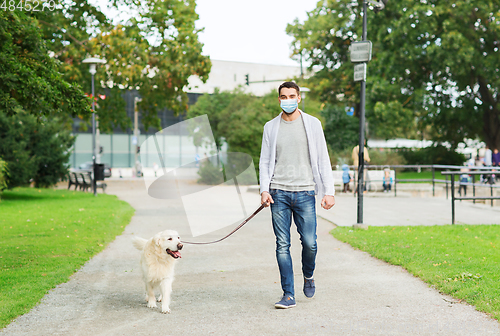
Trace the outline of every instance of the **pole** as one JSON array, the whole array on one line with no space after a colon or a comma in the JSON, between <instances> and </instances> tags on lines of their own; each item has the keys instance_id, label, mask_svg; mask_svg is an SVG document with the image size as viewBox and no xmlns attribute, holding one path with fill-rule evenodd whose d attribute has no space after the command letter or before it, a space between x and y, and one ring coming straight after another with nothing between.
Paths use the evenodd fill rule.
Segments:
<instances>
[{"instance_id":1,"label":"pole","mask_svg":"<svg viewBox=\"0 0 500 336\"><path fill-rule=\"evenodd\" d=\"M138 177L138 172L137 167L138 167L137 163L138 159L138 145L139 141L138 128L138 109L137 104L138 100L137 97L134 97L134 135L135 139L134 154L134 161L133 163L136 177Z\"/></svg>"},{"instance_id":2,"label":"pole","mask_svg":"<svg viewBox=\"0 0 500 336\"><path fill-rule=\"evenodd\" d=\"M455 200L454 189L454 185L455 175L453 174L451 174L451 194L452 212L452 223L454 226L455 222Z\"/></svg>"},{"instance_id":3,"label":"pole","mask_svg":"<svg viewBox=\"0 0 500 336\"><path fill-rule=\"evenodd\" d=\"M359 138L359 149L358 184L358 200L357 223L354 227L366 229L369 227L363 224L363 189L364 184L363 180L364 174L364 147L365 109L365 103L366 83L365 79L361 81L360 106L360 114L359 127L360 131ZM367 2L363 0L363 24L362 41L366 41L367 35Z\"/></svg>"},{"instance_id":4,"label":"pole","mask_svg":"<svg viewBox=\"0 0 500 336\"><path fill-rule=\"evenodd\" d=\"M472 175L472 180L473 186L472 184L473 190L473 195L474 199L473 201L474 205L476 203L475 196L475 176L477 175L473 174Z\"/></svg>"},{"instance_id":5,"label":"pole","mask_svg":"<svg viewBox=\"0 0 500 336\"><path fill-rule=\"evenodd\" d=\"M92 132L93 154L93 172L92 185L94 196L97 196L96 181L95 176L96 178L96 126L95 109L94 88L94 74L91 74L91 84L92 106Z\"/></svg>"},{"instance_id":6,"label":"pole","mask_svg":"<svg viewBox=\"0 0 500 336\"><path fill-rule=\"evenodd\" d=\"M98 164L101 163L101 159L100 148L101 148L100 143L100 137L99 122L99 118L100 117L96 116L96 161Z\"/></svg>"},{"instance_id":7,"label":"pole","mask_svg":"<svg viewBox=\"0 0 500 336\"><path fill-rule=\"evenodd\" d=\"M394 171L395 175L394 173L394 196L397 197L397 171L395 167Z\"/></svg>"},{"instance_id":8,"label":"pole","mask_svg":"<svg viewBox=\"0 0 500 336\"><path fill-rule=\"evenodd\" d=\"M448 178L447 176L449 175L445 175L445 179L446 183L445 181L446 191L446 199L448 199Z\"/></svg>"},{"instance_id":9,"label":"pole","mask_svg":"<svg viewBox=\"0 0 500 336\"><path fill-rule=\"evenodd\" d=\"M433 194L433 198L435 195L435 172L434 165L432 165L432 184Z\"/></svg>"}]
</instances>

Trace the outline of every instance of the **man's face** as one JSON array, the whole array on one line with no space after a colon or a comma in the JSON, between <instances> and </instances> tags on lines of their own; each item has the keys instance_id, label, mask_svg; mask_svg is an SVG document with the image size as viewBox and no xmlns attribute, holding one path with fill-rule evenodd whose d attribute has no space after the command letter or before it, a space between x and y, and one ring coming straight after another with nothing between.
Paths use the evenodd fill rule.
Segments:
<instances>
[{"instance_id":1,"label":"man's face","mask_svg":"<svg viewBox=\"0 0 500 336\"><path fill-rule=\"evenodd\" d=\"M282 88L280 93L279 100L281 103L281 100L293 99L297 99L297 102L300 103L301 99L300 95L297 93L296 89L292 88Z\"/></svg>"}]
</instances>

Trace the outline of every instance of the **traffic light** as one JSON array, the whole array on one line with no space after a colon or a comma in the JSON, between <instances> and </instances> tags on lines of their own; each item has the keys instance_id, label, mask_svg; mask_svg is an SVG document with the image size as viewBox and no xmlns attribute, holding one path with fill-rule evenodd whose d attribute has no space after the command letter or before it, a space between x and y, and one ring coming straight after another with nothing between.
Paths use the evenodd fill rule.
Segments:
<instances>
[{"instance_id":1,"label":"traffic light","mask_svg":"<svg viewBox=\"0 0 500 336\"><path fill-rule=\"evenodd\" d=\"M245 76L246 80L246 84L248 87L249 83L249 74L246 74Z\"/></svg>"}]
</instances>

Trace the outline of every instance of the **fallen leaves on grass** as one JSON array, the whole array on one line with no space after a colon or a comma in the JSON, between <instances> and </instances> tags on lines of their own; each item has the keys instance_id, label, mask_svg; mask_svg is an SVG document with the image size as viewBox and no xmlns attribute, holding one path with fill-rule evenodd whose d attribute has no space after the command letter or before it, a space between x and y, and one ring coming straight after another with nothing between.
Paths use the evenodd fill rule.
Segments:
<instances>
[{"instance_id":1,"label":"fallen leaves on grass","mask_svg":"<svg viewBox=\"0 0 500 336\"><path fill-rule=\"evenodd\" d=\"M464 283L471 280L480 280L482 277L483 276L478 273L474 274L467 272L462 272L461 274L455 275L444 280L444 282L459 281L464 282Z\"/></svg>"}]
</instances>

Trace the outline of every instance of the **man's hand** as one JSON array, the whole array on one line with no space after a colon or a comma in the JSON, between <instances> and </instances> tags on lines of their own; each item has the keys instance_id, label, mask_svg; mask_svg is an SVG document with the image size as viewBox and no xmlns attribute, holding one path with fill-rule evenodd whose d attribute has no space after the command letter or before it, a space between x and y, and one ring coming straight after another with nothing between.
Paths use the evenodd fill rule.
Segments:
<instances>
[{"instance_id":1,"label":"man's hand","mask_svg":"<svg viewBox=\"0 0 500 336\"><path fill-rule=\"evenodd\" d=\"M268 207L271 203L275 203L274 202L270 194L266 191L264 191L261 195L261 204L265 204L265 207Z\"/></svg>"},{"instance_id":2,"label":"man's hand","mask_svg":"<svg viewBox=\"0 0 500 336\"><path fill-rule=\"evenodd\" d=\"M328 210L334 206L335 204L335 200L334 196L330 195L325 195L322 200L321 202L321 206L325 209Z\"/></svg>"}]
</instances>

